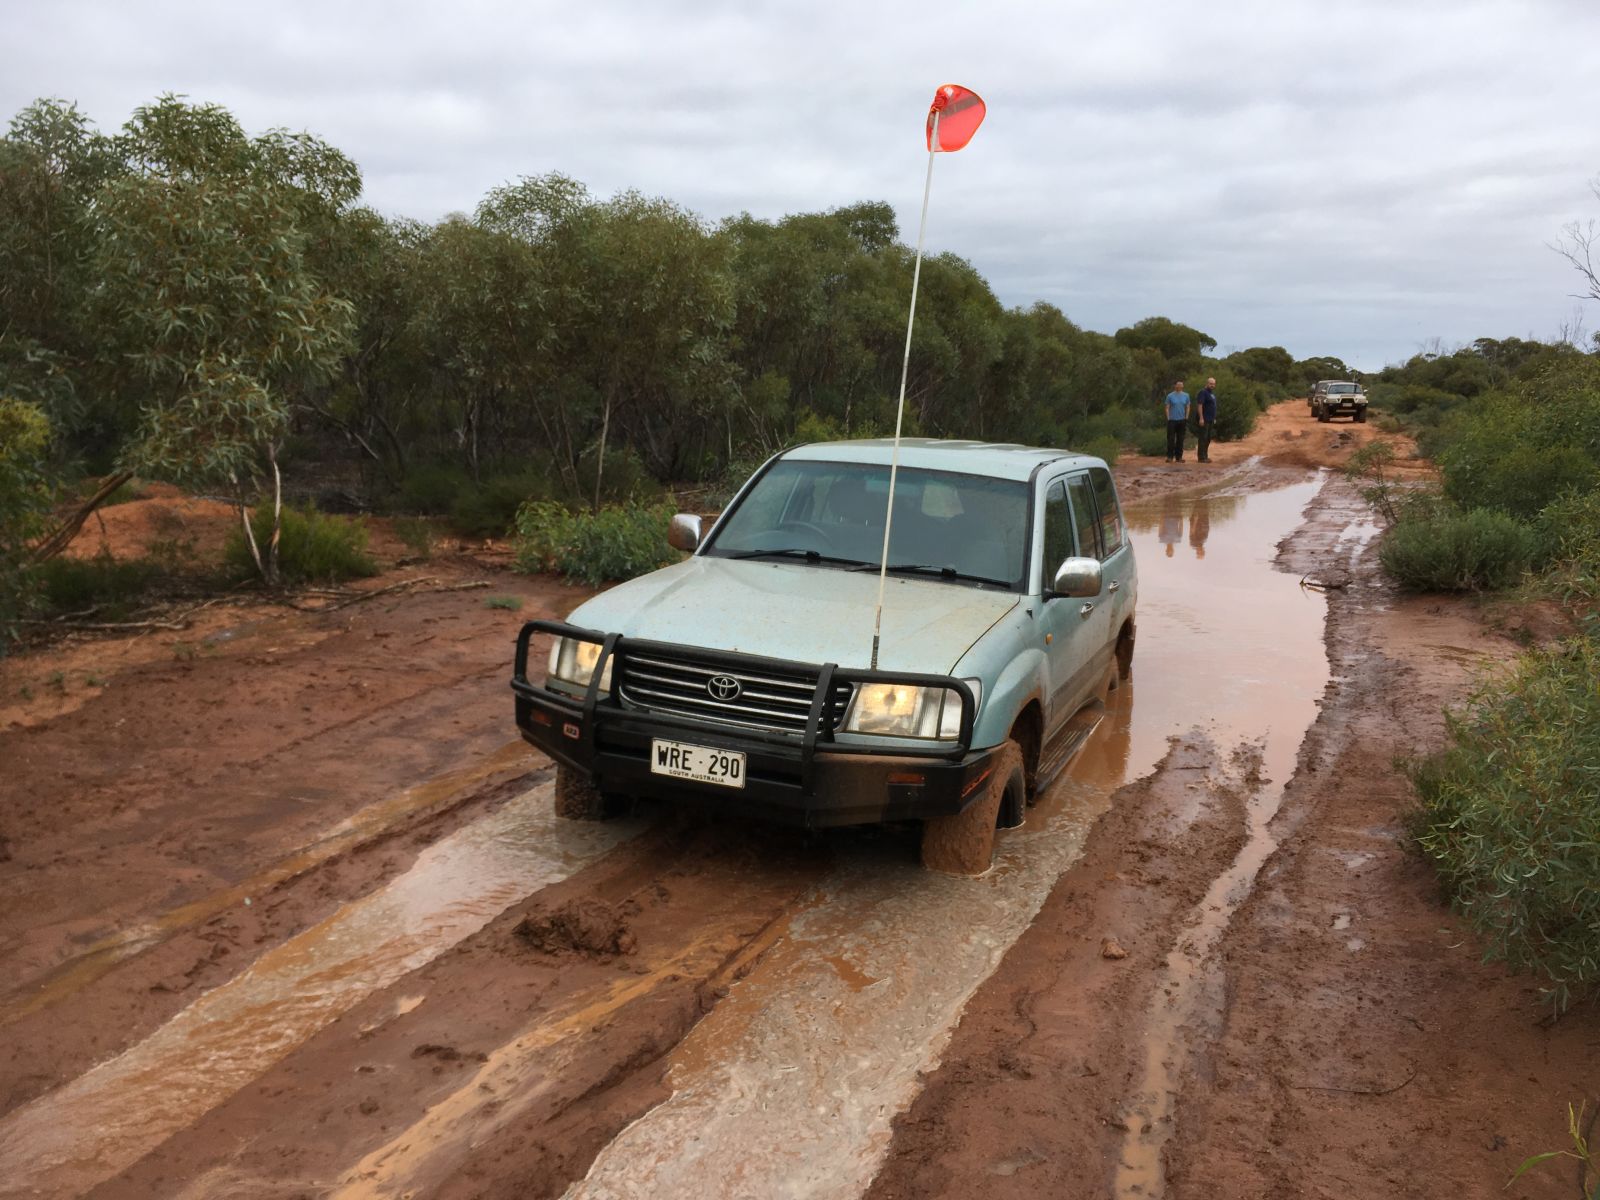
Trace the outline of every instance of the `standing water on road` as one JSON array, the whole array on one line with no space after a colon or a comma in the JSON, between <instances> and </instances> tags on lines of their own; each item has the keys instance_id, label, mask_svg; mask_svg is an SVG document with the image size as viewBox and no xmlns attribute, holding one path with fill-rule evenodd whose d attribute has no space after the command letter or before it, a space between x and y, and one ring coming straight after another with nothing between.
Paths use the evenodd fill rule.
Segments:
<instances>
[{"instance_id":1,"label":"standing water on road","mask_svg":"<svg viewBox=\"0 0 1600 1200\"><path fill-rule=\"evenodd\" d=\"M1260 745L1267 775L1286 780L1327 678L1323 598L1272 566L1277 544L1297 527L1320 482L1312 480L1268 492L1166 499L1128 510L1140 575L1135 683L1112 694L1107 716L1067 775L1029 815L1027 827L1001 835L994 871L973 880L930 875L857 846L794 921L789 933L693 1032L672 1056L673 1096L626 1129L599 1157L567 1199L637 1197L856 1197L868 1186L889 1144L892 1118L916 1096L919 1073L933 1069L966 1002L1033 918L1056 880L1079 855L1087 828L1119 785L1150 772L1166 752L1168 739L1200 726L1219 744Z\"/></svg>"}]
</instances>

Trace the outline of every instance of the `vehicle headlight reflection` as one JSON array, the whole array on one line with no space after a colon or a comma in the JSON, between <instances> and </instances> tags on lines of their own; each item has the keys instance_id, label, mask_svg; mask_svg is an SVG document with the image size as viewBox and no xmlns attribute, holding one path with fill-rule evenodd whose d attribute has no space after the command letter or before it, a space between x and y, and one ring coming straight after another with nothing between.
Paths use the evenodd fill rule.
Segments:
<instances>
[{"instance_id":1,"label":"vehicle headlight reflection","mask_svg":"<svg viewBox=\"0 0 1600 1200\"><path fill-rule=\"evenodd\" d=\"M548 679L572 685L577 688L587 688L592 678L602 648L599 643L566 637L557 637L551 647L548 671ZM611 690L613 659L608 659L601 675L599 690L603 695Z\"/></svg>"},{"instance_id":2,"label":"vehicle headlight reflection","mask_svg":"<svg viewBox=\"0 0 1600 1200\"><path fill-rule=\"evenodd\" d=\"M952 689L889 682L860 684L843 727L846 732L934 740L956 740L960 733L962 702L960 694ZM964 681L973 692L975 703L981 696L981 682L974 679Z\"/></svg>"}]
</instances>

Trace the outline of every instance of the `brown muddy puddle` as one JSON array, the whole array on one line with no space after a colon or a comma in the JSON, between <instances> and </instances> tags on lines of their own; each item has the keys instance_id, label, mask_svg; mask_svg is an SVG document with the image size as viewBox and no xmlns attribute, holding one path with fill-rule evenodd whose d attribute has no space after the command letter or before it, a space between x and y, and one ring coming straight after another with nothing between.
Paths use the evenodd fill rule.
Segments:
<instances>
[{"instance_id":1,"label":"brown muddy puddle","mask_svg":"<svg viewBox=\"0 0 1600 1200\"><path fill-rule=\"evenodd\" d=\"M214 1107L367 996L431 961L533 891L565 878L643 828L634 820L595 825L560 820L552 810L552 786L547 782L424 849L408 871L262 956L243 975L208 992L143 1041L0 1121L0 1195L65 1196L78 1195L121 1170Z\"/></svg>"},{"instance_id":2,"label":"brown muddy puddle","mask_svg":"<svg viewBox=\"0 0 1600 1200\"><path fill-rule=\"evenodd\" d=\"M1232 786L1245 800L1248 839L1228 868L1214 880L1165 961L1152 1009L1145 1015L1145 1057L1138 1083L1122 1114L1128 1132L1111 1193L1120 1200L1157 1198L1165 1193L1163 1150L1173 1131L1175 1097L1186 1060L1220 1014L1222 979L1211 955L1277 844L1270 830L1306 731L1312 724L1330 672L1323 637L1326 605L1321 593L1271 566L1277 543L1300 523L1300 514L1319 489L1318 478L1268 493L1161 500L1127 514L1137 536L1154 532L1161 554L1141 554L1138 675L1144 690L1140 704L1170 712L1175 725L1204 728L1230 764L1223 780L1200 781L1202 786ZM1342 531L1334 547L1334 567L1348 569L1378 529L1361 521ZM1218 523L1235 524L1244 508L1258 526L1249 540L1211 536ZM1175 685L1148 702L1152 682L1163 685L1170 676Z\"/></svg>"},{"instance_id":3,"label":"brown muddy puddle","mask_svg":"<svg viewBox=\"0 0 1600 1200\"><path fill-rule=\"evenodd\" d=\"M568 1197L858 1196L878 1169L896 1115L914 1099L920 1073L934 1068L966 1002L1035 915L1117 787L1154 769L1173 737L1200 726L1222 747L1260 745L1266 775L1281 789L1326 679L1323 597L1271 566L1277 543L1293 531L1319 483L1313 479L1270 491L1153 501L1126 514L1140 564L1139 633L1133 682L1113 693L1073 766L1018 829L1000 834L995 868L978 880L933 875L912 864L902 842L868 833L829 840L835 863L756 965L670 1055L671 1097L623 1130ZM593 826L556 820L545 786L425 850L410 871L258 960L245 974L205 995L143 1042L0 1122L0 1161L9 1164L0 1194L71 1195L111 1176L243 1086L364 997L426 963L538 888L567 876L642 828L639 821ZM455 1095L379 1154L344 1178L353 1195L404 1195L436 1145L446 1154L457 1142L445 1132L471 1126L483 1095ZM531 1077L529 1066L558 1070L567 1034L555 1027L532 1027L494 1053L490 1066L510 1079Z\"/></svg>"},{"instance_id":4,"label":"brown muddy puddle","mask_svg":"<svg viewBox=\"0 0 1600 1200\"><path fill-rule=\"evenodd\" d=\"M337 823L316 841L234 885L216 891L143 922L101 936L39 978L26 981L0 1002L0 1027L61 1000L100 978L122 961L188 928L259 896L391 827L398 821L500 776L528 768L528 751L520 740L508 743L479 762L446 773L370 805Z\"/></svg>"}]
</instances>

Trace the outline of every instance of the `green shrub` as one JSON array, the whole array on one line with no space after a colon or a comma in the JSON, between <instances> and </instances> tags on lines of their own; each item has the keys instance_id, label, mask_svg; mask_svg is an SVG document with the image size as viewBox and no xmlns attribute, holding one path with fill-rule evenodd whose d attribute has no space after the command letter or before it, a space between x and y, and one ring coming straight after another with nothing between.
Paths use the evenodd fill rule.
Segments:
<instances>
[{"instance_id":1,"label":"green shrub","mask_svg":"<svg viewBox=\"0 0 1600 1200\"><path fill-rule=\"evenodd\" d=\"M92 608L98 609L97 619L125 615L162 578L163 572L158 564L148 559L118 560L104 551L90 559L56 557L31 568L38 585L40 601L47 611L60 615Z\"/></svg>"},{"instance_id":2,"label":"green shrub","mask_svg":"<svg viewBox=\"0 0 1600 1200\"><path fill-rule=\"evenodd\" d=\"M518 508L528 500L549 498L553 495L550 476L533 470L498 471L485 474L480 482L475 482L467 471L459 466L437 464L414 467L407 475L394 502L395 510L409 516L448 516L452 529L467 537L501 537L512 529ZM611 464L608 460L607 477L611 476Z\"/></svg>"},{"instance_id":3,"label":"green shrub","mask_svg":"<svg viewBox=\"0 0 1600 1200\"><path fill-rule=\"evenodd\" d=\"M1600 488L1584 493L1570 493L1547 506L1540 514L1536 525L1540 540L1541 556L1547 566L1544 585L1569 604L1600 605Z\"/></svg>"},{"instance_id":4,"label":"green shrub","mask_svg":"<svg viewBox=\"0 0 1600 1200\"><path fill-rule=\"evenodd\" d=\"M405 514L440 516L449 515L460 496L473 487L470 475L461 467L442 465L423 465L411 469L402 482L395 504L396 510Z\"/></svg>"},{"instance_id":5,"label":"green shrub","mask_svg":"<svg viewBox=\"0 0 1600 1200\"><path fill-rule=\"evenodd\" d=\"M281 582L285 584L308 583L333 583L377 574L378 566L367 552L368 532L363 522L321 513L309 508L301 509L287 507L282 510L278 561ZM257 572L241 530L233 531L224 551L225 564L240 577L252 576ZM271 505L260 505L252 513L251 526L263 556L271 535Z\"/></svg>"},{"instance_id":6,"label":"green shrub","mask_svg":"<svg viewBox=\"0 0 1600 1200\"><path fill-rule=\"evenodd\" d=\"M1507 678L1496 678L1478 690L1465 713L1451 718L1452 748L1412 768L1412 778L1422 802L1412 831L1422 852L1434 862L1450 900L1488 941L1487 956L1542 975L1558 1010L1600 980L1600 769L1600 636L1593 632L1560 648L1524 655Z\"/></svg>"},{"instance_id":7,"label":"green shrub","mask_svg":"<svg viewBox=\"0 0 1600 1200\"><path fill-rule=\"evenodd\" d=\"M1528 520L1565 493L1600 488L1600 359L1579 355L1539 371L1509 392L1481 396L1453 411L1449 438L1438 456L1446 494L1463 506L1494 508Z\"/></svg>"},{"instance_id":8,"label":"green shrub","mask_svg":"<svg viewBox=\"0 0 1600 1200\"><path fill-rule=\"evenodd\" d=\"M148 485L137 479L130 479L122 484L101 502L101 507L107 508L147 498L150 489ZM85 481L81 490L83 499L87 500L100 487L100 481L94 477Z\"/></svg>"},{"instance_id":9,"label":"green shrub","mask_svg":"<svg viewBox=\"0 0 1600 1200\"><path fill-rule=\"evenodd\" d=\"M1114 465L1119 455L1121 446L1120 439L1111 435L1102 435L1078 447L1079 452L1085 454L1101 458L1109 465Z\"/></svg>"},{"instance_id":10,"label":"green shrub","mask_svg":"<svg viewBox=\"0 0 1600 1200\"><path fill-rule=\"evenodd\" d=\"M1503 513L1480 509L1462 513L1430 505L1403 509L1398 522L1387 531L1378 551L1383 568L1404 587L1421 591L1468 591L1500 589L1516 583L1535 561L1540 544L1536 531Z\"/></svg>"},{"instance_id":11,"label":"green shrub","mask_svg":"<svg viewBox=\"0 0 1600 1200\"><path fill-rule=\"evenodd\" d=\"M1133 443L1139 454L1150 457L1165 457L1167 445L1165 427L1158 429L1144 429L1136 431L1133 436Z\"/></svg>"},{"instance_id":12,"label":"green shrub","mask_svg":"<svg viewBox=\"0 0 1600 1200\"><path fill-rule=\"evenodd\" d=\"M0 395L0 657L4 654L30 601L36 578L26 566L29 543L42 532L52 493L45 467L52 431L43 409L10 396Z\"/></svg>"},{"instance_id":13,"label":"green shrub","mask_svg":"<svg viewBox=\"0 0 1600 1200\"><path fill-rule=\"evenodd\" d=\"M643 461L631 447L620 445L614 439L606 451L601 477L601 504L638 502L660 498L663 488L650 474ZM591 444L580 455L575 477L580 494L570 499L588 504L595 499L596 470L599 461L598 446ZM542 490L525 492L521 500L550 498L553 492L546 485Z\"/></svg>"},{"instance_id":14,"label":"green shrub","mask_svg":"<svg viewBox=\"0 0 1600 1200\"><path fill-rule=\"evenodd\" d=\"M486 476L480 485L468 487L457 495L450 509L450 524L462 535L472 537L504 537L512 530L520 507L531 500L548 499L551 495L549 479L533 471Z\"/></svg>"},{"instance_id":15,"label":"green shrub","mask_svg":"<svg viewBox=\"0 0 1600 1200\"><path fill-rule=\"evenodd\" d=\"M548 571L591 586L635 577L678 559L665 537L672 510L670 506L608 506L596 512L574 512L550 500L527 503L516 516L519 541L516 550L517 568L531 573Z\"/></svg>"},{"instance_id":16,"label":"green shrub","mask_svg":"<svg viewBox=\"0 0 1600 1200\"><path fill-rule=\"evenodd\" d=\"M392 529L396 536L416 558L426 560L432 557L435 539L434 525L425 517L399 517L392 521Z\"/></svg>"}]
</instances>

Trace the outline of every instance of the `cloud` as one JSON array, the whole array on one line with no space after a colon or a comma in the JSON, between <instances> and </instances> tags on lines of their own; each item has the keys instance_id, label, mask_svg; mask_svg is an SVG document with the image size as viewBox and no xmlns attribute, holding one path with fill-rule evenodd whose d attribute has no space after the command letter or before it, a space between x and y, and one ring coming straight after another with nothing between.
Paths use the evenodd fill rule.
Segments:
<instances>
[{"instance_id":1,"label":"cloud","mask_svg":"<svg viewBox=\"0 0 1600 1200\"><path fill-rule=\"evenodd\" d=\"M1600 87L1583 51L1600 36L1600 6L1574 0L1438 0L1124 5L1010 2L941 8L895 3L454 4L139 4L67 0L12 9L0 106L11 112L44 94L76 99L105 128L166 90L227 104L249 128L307 127L348 151L364 167L368 201L386 212L428 219L472 208L487 189L520 175L563 170L603 194L629 186L672 197L714 220L745 210L768 218L871 199L888 199L913 237L922 185L921 117L935 84L957 79L985 94L990 119L969 150L937 162L929 246L971 259L1006 303L1057 302L1079 323L1106 330L1156 312L1198 325L1227 346L1282 343L1298 354L1333 353L1370 367L1411 354L1423 340L1552 331L1572 310L1570 270L1547 248L1565 222L1597 208L1585 184L1600 168L1593 118Z\"/></svg>"}]
</instances>

